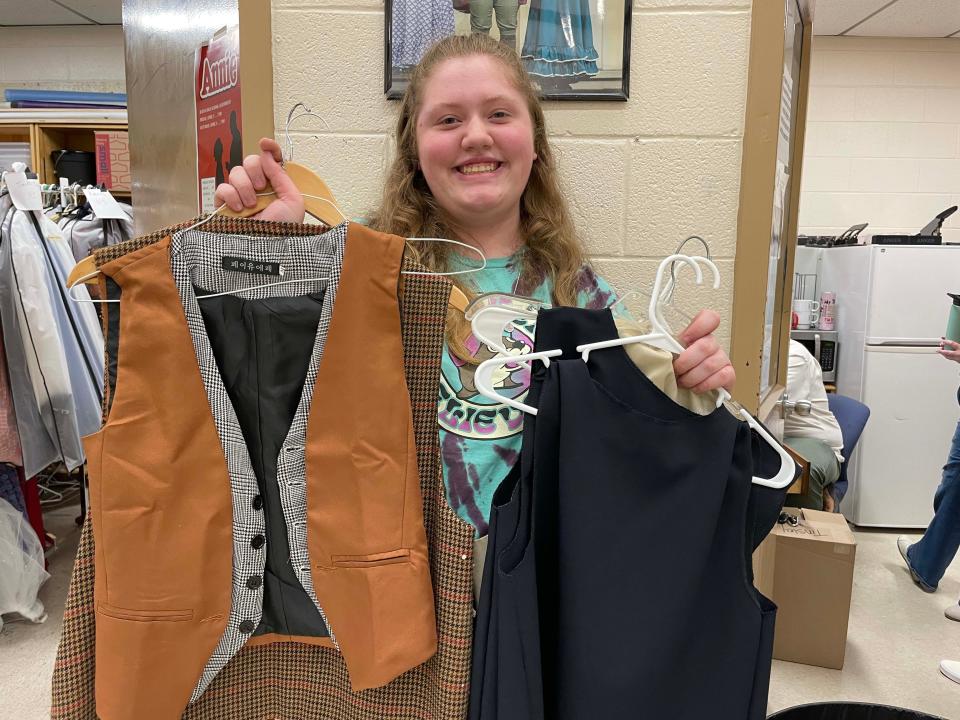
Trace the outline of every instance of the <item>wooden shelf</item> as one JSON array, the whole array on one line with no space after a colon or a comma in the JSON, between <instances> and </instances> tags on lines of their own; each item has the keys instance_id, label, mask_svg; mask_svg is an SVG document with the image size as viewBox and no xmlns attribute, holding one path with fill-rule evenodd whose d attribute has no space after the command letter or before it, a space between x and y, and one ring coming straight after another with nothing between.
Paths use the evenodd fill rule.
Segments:
<instances>
[{"instance_id":1,"label":"wooden shelf","mask_svg":"<svg viewBox=\"0 0 960 720\"><path fill-rule=\"evenodd\" d=\"M114 131L127 129L127 110L68 110L60 109L0 110L0 141L29 142L31 147L31 169L36 172L41 183L57 183L57 178L54 169L53 152L62 149L95 152L95 131Z\"/></svg>"}]
</instances>

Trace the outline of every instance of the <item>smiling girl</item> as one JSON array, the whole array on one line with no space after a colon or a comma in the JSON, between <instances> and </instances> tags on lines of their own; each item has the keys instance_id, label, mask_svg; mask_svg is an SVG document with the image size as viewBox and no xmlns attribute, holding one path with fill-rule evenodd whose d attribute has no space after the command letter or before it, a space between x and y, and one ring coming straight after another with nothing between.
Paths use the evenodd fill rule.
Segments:
<instances>
[{"instance_id":1,"label":"smiling girl","mask_svg":"<svg viewBox=\"0 0 960 720\"><path fill-rule=\"evenodd\" d=\"M604 308L616 300L612 288L587 265L560 183L539 97L515 52L484 34L448 37L433 46L413 72L401 105L396 127L397 153L387 177L380 206L368 217L371 228L405 237L445 237L459 240L481 250L488 260L485 269L451 278L469 295L492 292L514 293L557 305ZM437 409L444 473L450 506L482 536L486 533L493 492L519 458L522 422L519 412L478 395L473 382L475 366L487 356L459 311L450 310ZM260 155L252 155L231 170L228 182L217 188L217 204L224 203L236 211L256 205L256 193L270 183L279 197L258 216L262 219L301 222L304 217L304 199L280 165L280 147L275 141L263 139ZM715 312L703 310L678 337L687 349L673 361L679 386L701 392L732 386L735 378L731 363L712 334L721 321ZM479 267L479 261L445 243L414 243L422 261L430 270L441 272ZM519 370L500 375L498 391L519 399L527 392L529 373ZM534 327L517 322L508 344L519 355L532 350Z\"/></svg>"}]
</instances>

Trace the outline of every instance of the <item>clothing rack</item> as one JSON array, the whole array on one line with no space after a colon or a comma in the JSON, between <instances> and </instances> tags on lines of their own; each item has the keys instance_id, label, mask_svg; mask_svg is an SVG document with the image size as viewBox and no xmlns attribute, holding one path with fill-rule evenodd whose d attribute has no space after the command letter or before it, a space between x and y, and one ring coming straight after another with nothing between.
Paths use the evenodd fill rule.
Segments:
<instances>
[{"instance_id":1,"label":"clothing rack","mask_svg":"<svg viewBox=\"0 0 960 720\"><path fill-rule=\"evenodd\" d=\"M17 210L4 196L6 188L0 188L0 262L4 292L0 293L0 325L4 370L0 373L3 431L7 436L16 436L16 452L7 450L1 460L17 465L25 481L22 492L34 494L37 505L58 505L79 495L81 508L78 525L86 515L84 458L78 438L98 429L103 390L102 368L99 362L104 344L95 312L73 301L64 283L75 258L62 228L55 225L46 212ZM49 545L42 525L29 518L45 545ZM66 189L79 198L84 189L78 186Z\"/></svg>"}]
</instances>

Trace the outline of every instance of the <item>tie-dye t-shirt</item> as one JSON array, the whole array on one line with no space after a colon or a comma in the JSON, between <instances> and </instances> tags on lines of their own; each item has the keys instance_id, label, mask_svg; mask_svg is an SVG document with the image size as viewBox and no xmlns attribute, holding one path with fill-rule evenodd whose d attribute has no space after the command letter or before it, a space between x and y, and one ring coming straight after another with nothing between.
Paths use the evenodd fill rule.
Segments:
<instances>
[{"instance_id":1,"label":"tie-dye t-shirt","mask_svg":"<svg viewBox=\"0 0 960 720\"><path fill-rule=\"evenodd\" d=\"M477 393L474 382L475 364L464 363L445 347L442 362L442 376L438 403L439 435L445 483L451 507L466 521L474 525L478 538L487 532L493 492L519 459L522 437L523 412L490 400ZM515 256L489 259L485 269L462 276L477 293L516 292L519 264ZM597 309L609 306L615 301L614 291L588 266L583 267L577 299L578 306ZM530 380L529 369L519 367L503 369L494 379L495 390L505 396L521 400L526 395ZM513 353L519 355L532 352L534 341L534 321L517 321L505 346ZM480 362L495 355L471 335L466 345ZM552 301L548 279L534 290L523 295L548 303ZM466 268L472 265L466 260L458 260Z\"/></svg>"}]
</instances>

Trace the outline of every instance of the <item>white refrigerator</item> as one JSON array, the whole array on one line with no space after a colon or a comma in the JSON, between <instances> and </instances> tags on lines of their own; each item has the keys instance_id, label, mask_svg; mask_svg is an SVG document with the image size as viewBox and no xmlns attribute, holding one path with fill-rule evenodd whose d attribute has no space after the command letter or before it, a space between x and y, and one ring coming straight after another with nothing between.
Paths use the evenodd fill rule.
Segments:
<instances>
[{"instance_id":1,"label":"white refrigerator","mask_svg":"<svg viewBox=\"0 0 960 720\"><path fill-rule=\"evenodd\" d=\"M837 293L837 325L839 345L837 391L867 404L872 414L848 467L849 489L840 509L850 521L861 526L925 528L933 516L932 501L960 414L957 400L960 366L936 354L940 337L944 334L951 302L946 292L960 292L960 246L896 246L868 245L824 249L820 251L820 290Z\"/></svg>"}]
</instances>

